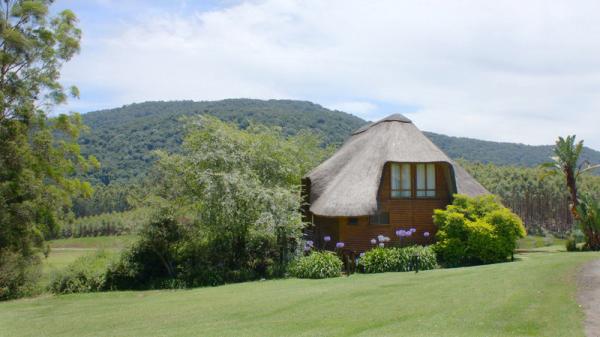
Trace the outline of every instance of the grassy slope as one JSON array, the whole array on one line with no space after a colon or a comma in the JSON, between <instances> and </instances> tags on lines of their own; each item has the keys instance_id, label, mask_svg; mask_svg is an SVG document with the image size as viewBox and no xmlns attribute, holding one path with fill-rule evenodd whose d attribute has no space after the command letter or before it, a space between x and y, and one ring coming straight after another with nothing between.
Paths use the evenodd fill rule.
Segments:
<instances>
[{"instance_id":1,"label":"grassy slope","mask_svg":"<svg viewBox=\"0 0 600 337\"><path fill-rule=\"evenodd\" d=\"M283 335L314 336L386 336L582 336L582 313L574 299L574 274L579 265L600 255L593 253L533 253L520 255L518 262L466 268L439 270L417 273L394 273L362 275L326 280L301 280L293 279L248 283L201 289L173 291L120 292L25 299L0 304L0 336L183 336L210 335L279 336Z\"/></svg>"}]
</instances>

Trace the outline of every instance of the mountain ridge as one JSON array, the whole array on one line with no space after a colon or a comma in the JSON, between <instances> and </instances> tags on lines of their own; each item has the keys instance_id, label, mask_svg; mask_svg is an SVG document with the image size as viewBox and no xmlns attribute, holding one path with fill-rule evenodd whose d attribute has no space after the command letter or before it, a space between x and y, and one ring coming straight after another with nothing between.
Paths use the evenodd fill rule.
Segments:
<instances>
[{"instance_id":1,"label":"mountain ridge","mask_svg":"<svg viewBox=\"0 0 600 337\"><path fill-rule=\"evenodd\" d=\"M337 110L331 110L309 101L284 100L227 99L218 101L154 101L130 104L120 107L89 112L82 115L84 122L91 130L80 138L82 153L86 155L93 154L101 161L102 168L88 176L93 183L127 182L144 176L148 171L154 159L152 151L158 149L176 152L183 139L183 126L180 121L182 117L200 114L209 114L244 128L252 122L281 127L283 135L290 135L304 129L309 129L323 136L324 144L340 145L352 132L368 122L356 116ZM448 136L430 132L424 132L430 139L452 158L494 164L532 167L549 160L552 152L552 145L531 145L503 142L498 142L462 137ZM583 158L595 163L600 162L600 152L586 147Z\"/></svg>"}]
</instances>

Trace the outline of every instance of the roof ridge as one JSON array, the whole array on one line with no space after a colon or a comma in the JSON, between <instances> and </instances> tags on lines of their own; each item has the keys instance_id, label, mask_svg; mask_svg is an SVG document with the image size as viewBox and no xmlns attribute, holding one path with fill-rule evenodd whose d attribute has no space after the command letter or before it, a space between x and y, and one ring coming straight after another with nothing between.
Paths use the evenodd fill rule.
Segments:
<instances>
[{"instance_id":1,"label":"roof ridge","mask_svg":"<svg viewBox=\"0 0 600 337\"><path fill-rule=\"evenodd\" d=\"M385 122L393 122L408 123L412 123L412 120L399 113L395 113L390 115L375 122L372 122L363 126L352 132L352 136L363 132L378 124Z\"/></svg>"}]
</instances>

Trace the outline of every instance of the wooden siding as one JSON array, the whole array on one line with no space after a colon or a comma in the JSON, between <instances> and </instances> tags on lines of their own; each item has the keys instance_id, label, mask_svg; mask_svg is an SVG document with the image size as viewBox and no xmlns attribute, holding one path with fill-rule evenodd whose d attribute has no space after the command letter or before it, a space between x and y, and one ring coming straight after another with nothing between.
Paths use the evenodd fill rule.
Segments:
<instances>
[{"instance_id":1,"label":"wooden siding","mask_svg":"<svg viewBox=\"0 0 600 337\"><path fill-rule=\"evenodd\" d=\"M432 243L436 229L432 217L434 209L445 208L450 201L449 184L447 177L449 177L449 165L445 163L436 163L436 198L391 198L391 181L390 166L388 162L384 167L378 195L379 209L384 212L389 212L389 224L385 225L370 224L369 216L357 217L358 223L354 225L349 224L348 217L331 218L315 217L314 225L319 229L314 233L318 238L324 235L332 235L332 240L344 242L347 250L361 252L372 248L371 239L381 235L387 236L392 240L392 244L400 244L399 239L394 232L399 229L407 230L414 227L417 231L412 237L403 239L403 244L412 243L427 244ZM414 197L416 185L415 176L416 165L411 166L413 181L412 186ZM430 233L429 239L423 236L424 231Z\"/></svg>"},{"instance_id":2,"label":"wooden siding","mask_svg":"<svg viewBox=\"0 0 600 337\"><path fill-rule=\"evenodd\" d=\"M340 227L339 218L335 217L328 217L314 216L313 221L315 229L314 230L312 239L317 247L331 249L335 246L336 242L339 242L341 238L340 235ZM331 236L331 242L325 246L325 242L323 242L324 236Z\"/></svg>"}]
</instances>

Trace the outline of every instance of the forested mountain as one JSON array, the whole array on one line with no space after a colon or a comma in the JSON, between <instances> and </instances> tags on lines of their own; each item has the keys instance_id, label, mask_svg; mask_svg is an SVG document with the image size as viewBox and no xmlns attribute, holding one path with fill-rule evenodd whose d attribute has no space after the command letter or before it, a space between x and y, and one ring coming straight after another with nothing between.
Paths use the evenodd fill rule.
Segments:
<instances>
[{"instance_id":1,"label":"forested mountain","mask_svg":"<svg viewBox=\"0 0 600 337\"><path fill-rule=\"evenodd\" d=\"M158 149L164 149L170 152L177 151L183 135L182 117L200 114L207 114L215 116L223 120L236 123L243 128L252 123L256 123L281 127L284 134L290 135L304 129L309 129L322 135L325 144L341 144L352 131L366 123L364 120L344 112L328 110L319 105L303 101L281 100L228 99L223 101L205 102L182 101L164 102L150 102L127 105L120 108L91 112L83 115L84 123L90 128L90 132L81 136L82 151L86 154L94 154L102 164L101 170L92 174L91 179L94 183L126 182L144 175L150 167L153 160L152 151Z\"/></svg>"},{"instance_id":2,"label":"forested mountain","mask_svg":"<svg viewBox=\"0 0 600 337\"><path fill-rule=\"evenodd\" d=\"M182 139L183 129L182 117L198 114L211 114L223 120L234 122L243 127L253 122L262 124L280 126L285 134L293 134L303 129L309 129L322 134L325 144L341 144L350 133L367 122L355 116L339 111L330 110L316 104L303 101L281 100L227 99L228 100L205 102L182 101L164 102L150 102L127 105L120 108L91 112L84 115L84 123L90 127L90 132L82 136L80 141L83 153L96 155L102 166L101 170L92 174L91 179L93 183L127 182L144 175L151 166L153 160L152 151L158 149L176 152ZM431 133L425 133L451 157L472 161L502 165L533 166L549 160L553 146L532 146L520 144L491 142L465 138L452 137ZM600 162L600 152L586 149L583 157L595 163Z\"/></svg>"}]
</instances>

